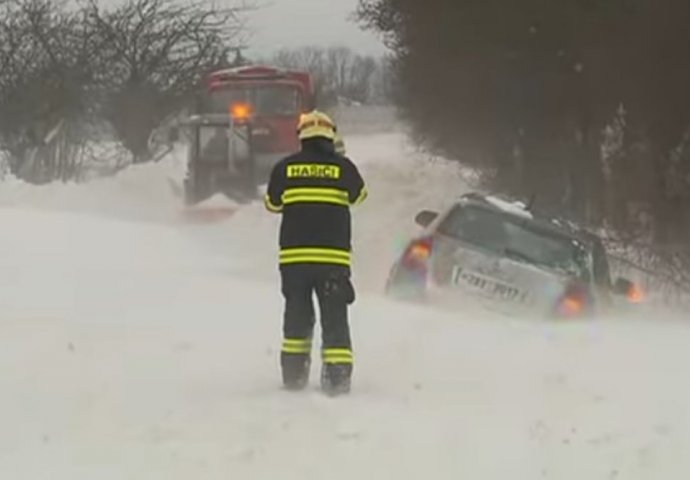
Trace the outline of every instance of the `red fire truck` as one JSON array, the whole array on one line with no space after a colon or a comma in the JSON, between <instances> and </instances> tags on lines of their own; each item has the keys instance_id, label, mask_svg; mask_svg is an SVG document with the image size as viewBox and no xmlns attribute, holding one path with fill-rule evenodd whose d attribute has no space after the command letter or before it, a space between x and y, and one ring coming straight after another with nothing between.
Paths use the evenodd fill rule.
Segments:
<instances>
[{"instance_id":1,"label":"red fire truck","mask_svg":"<svg viewBox=\"0 0 690 480\"><path fill-rule=\"evenodd\" d=\"M258 185L266 182L273 166L279 159L299 149L296 128L300 114L315 107L312 77L306 72L288 71L266 66L247 66L216 71L208 75L204 90L197 98L194 113L187 123L191 128L188 161L188 173L185 183L187 204L195 204L219 192L234 199L255 198Z\"/></svg>"}]
</instances>

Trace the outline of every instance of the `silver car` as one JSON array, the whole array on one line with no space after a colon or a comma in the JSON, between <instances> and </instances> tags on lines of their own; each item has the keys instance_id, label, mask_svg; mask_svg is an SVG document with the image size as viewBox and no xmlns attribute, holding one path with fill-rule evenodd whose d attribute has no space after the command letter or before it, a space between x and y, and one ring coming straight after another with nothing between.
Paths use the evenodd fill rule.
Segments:
<instances>
[{"instance_id":1,"label":"silver car","mask_svg":"<svg viewBox=\"0 0 690 480\"><path fill-rule=\"evenodd\" d=\"M632 295L636 287L626 278L611 282L609 265L603 244L597 236L569 223L534 214L523 204L512 202L493 196L471 193L462 196L443 212L422 211L416 217L416 222L424 228L422 235L411 240L392 268L386 285L387 294L396 298L451 305L463 305L469 300L477 300L490 308L513 314L522 313L550 318L583 318L608 311L615 303L615 297Z\"/></svg>"}]
</instances>

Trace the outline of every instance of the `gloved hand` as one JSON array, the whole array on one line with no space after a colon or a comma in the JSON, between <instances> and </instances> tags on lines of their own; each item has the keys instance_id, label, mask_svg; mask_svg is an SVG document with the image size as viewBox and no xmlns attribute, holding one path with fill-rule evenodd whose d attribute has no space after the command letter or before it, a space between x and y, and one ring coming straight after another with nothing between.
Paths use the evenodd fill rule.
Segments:
<instances>
[{"instance_id":1,"label":"gloved hand","mask_svg":"<svg viewBox=\"0 0 690 480\"><path fill-rule=\"evenodd\" d=\"M356 299L355 291L347 272L334 272L330 274L325 283L325 294L334 298L337 298L345 303L349 305L353 304Z\"/></svg>"}]
</instances>

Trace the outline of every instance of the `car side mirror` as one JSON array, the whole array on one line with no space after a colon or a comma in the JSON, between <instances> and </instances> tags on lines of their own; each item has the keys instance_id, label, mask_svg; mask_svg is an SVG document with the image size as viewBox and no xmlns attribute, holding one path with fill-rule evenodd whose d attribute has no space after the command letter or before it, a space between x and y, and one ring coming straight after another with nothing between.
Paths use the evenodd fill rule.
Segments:
<instances>
[{"instance_id":1,"label":"car side mirror","mask_svg":"<svg viewBox=\"0 0 690 480\"><path fill-rule=\"evenodd\" d=\"M439 213L427 210L423 210L417 214L415 218L415 222L419 225L423 227L428 227L438 216Z\"/></svg>"},{"instance_id":2,"label":"car side mirror","mask_svg":"<svg viewBox=\"0 0 690 480\"><path fill-rule=\"evenodd\" d=\"M617 295L625 296L629 294L630 291L634 289L634 283L624 278L618 278L613 286L613 292Z\"/></svg>"},{"instance_id":3,"label":"car side mirror","mask_svg":"<svg viewBox=\"0 0 690 480\"><path fill-rule=\"evenodd\" d=\"M618 278L613 286L613 290L614 294L626 297L627 300L631 303L640 303L644 301L645 297L644 291L640 287L640 286L626 279L622 278Z\"/></svg>"}]
</instances>

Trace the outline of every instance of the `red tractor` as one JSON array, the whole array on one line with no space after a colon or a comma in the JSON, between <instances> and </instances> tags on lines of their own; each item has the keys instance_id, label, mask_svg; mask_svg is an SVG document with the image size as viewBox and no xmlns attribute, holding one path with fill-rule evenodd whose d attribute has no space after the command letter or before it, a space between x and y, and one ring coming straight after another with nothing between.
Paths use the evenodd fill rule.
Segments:
<instances>
[{"instance_id":1,"label":"red tractor","mask_svg":"<svg viewBox=\"0 0 690 480\"><path fill-rule=\"evenodd\" d=\"M247 66L216 71L209 74L204 90L197 98L195 111L187 123L190 128L190 139L187 177L185 181L185 193L188 204L196 204L218 193L222 193L238 201L256 199L259 185L266 183L272 167L283 157L300 149L295 129L300 115L314 107L314 96L312 80L308 73L282 70L264 66Z\"/></svg>"}]
</instances>

